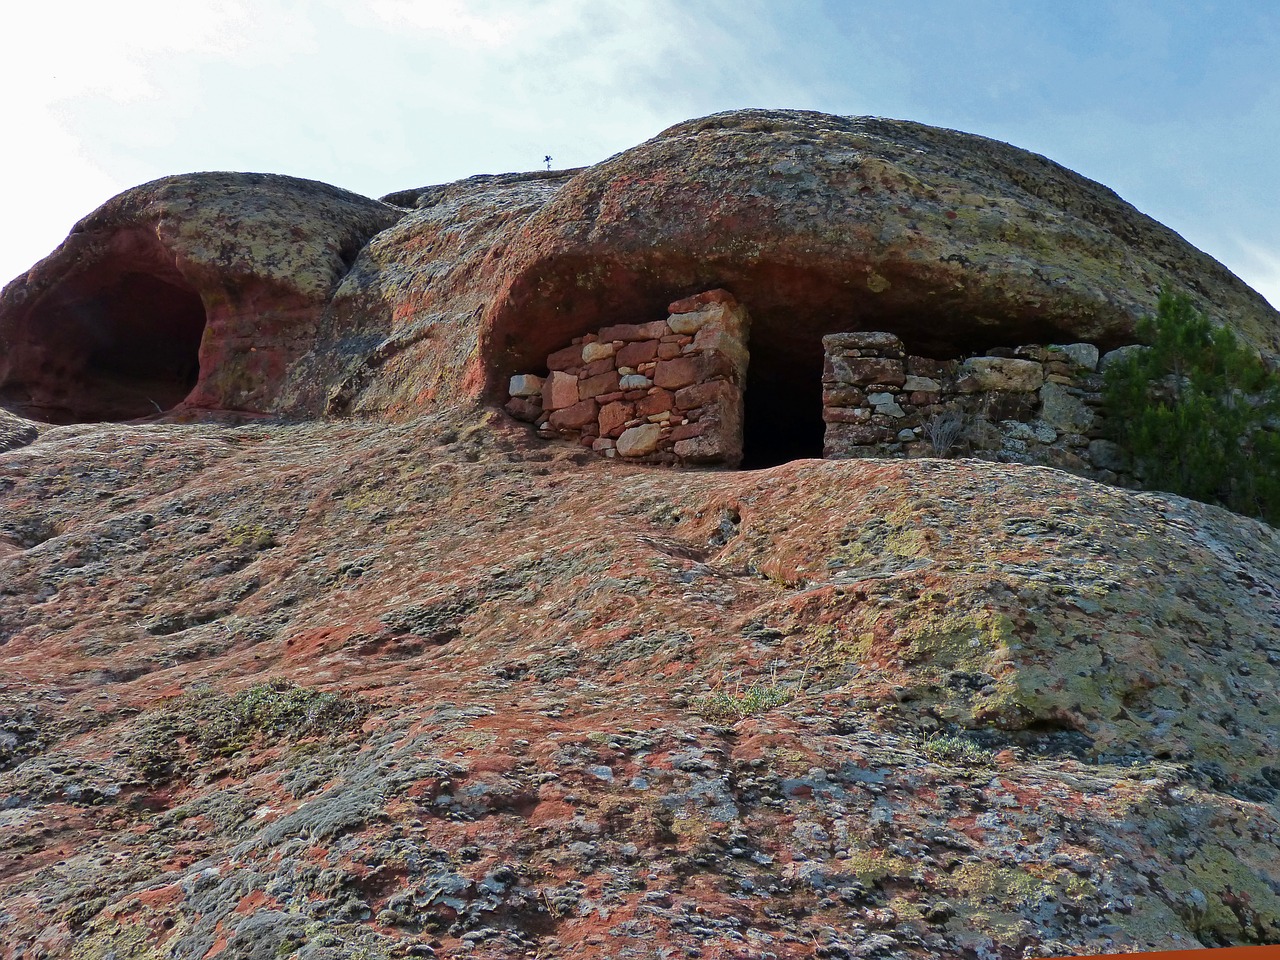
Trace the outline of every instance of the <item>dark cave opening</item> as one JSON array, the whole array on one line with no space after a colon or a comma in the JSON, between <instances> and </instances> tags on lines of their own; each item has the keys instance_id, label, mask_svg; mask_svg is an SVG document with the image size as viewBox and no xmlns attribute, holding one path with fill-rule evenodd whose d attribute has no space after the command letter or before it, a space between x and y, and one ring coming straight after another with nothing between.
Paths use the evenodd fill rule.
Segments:
<instances>
[{"instance_id":1,"label":"dark cave opening","mask_svg":"<svg viewBox=\"0 0 1280 960\"><path fill-rule=\"evenodd\" d=\"M56 423L123 421L157 415L175 407L189 395L199 379L199 353L207 318L201 297L171 268L152 269L152 265L104 261L43 297L28 316L4 379L2 395L7 405L30 418Z\"/></svg>"},{"instance_id":2,"label":"dark cave opening","mask_svg":"<svg viewBox=\"0 0 1280 960\"><path fill-rule=\"evenodd\" d=\"M752 344L744 396L743 469L757 469L779 465L793 460L822 458L823 454L825 426L822 416L822 349L820 340L806 338L786 351L774 346Z\"/></svg>"}]
</instances>

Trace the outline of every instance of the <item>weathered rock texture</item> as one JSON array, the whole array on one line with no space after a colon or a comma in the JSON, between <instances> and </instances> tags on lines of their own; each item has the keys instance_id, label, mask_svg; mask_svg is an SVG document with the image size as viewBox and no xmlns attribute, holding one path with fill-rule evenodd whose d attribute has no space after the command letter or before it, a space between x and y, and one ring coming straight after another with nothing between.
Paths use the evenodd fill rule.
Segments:
<instances>
[{"instance_id":1,"label":"weathered rock texture","mask_svg":"<svg viewBox=\"0 0 1280 960\"><path fill-rule=\"evenodd\" d=\"M943 360L908 355L901 341L889 333L832 334L824 338L823 415L826 426L824 457L972 456L1000 461L1053 466L1109 483L1134 484L1121 450L1106 438L1099 350L1091 344L1027 345L1001 352L1006 355Z\"/></svg>"},{"instance_id":2,"label":"weathered rock texture","mask_svg":"<svg viewBox=\"0 0 1280 960\"><path fill-rule=\"evenodd\" d=\"M669 318L642 324L612 325L573 340L570 345L547 356L547 375L525 374L511 378L506 409L515 418L536 423L544 436L576 441L606 456L653 463L737 467L743 454L743 384L748 366L748 315L728 292L716 289L668 305Z\"/></svg>"},{"instance_id":3,"label":"weathered rock texture","mask_svg":"<svg viewBox=\"0 0 1280 960\"><path fill-rule=\"evenodd\" d=\"M744 458L761 436L775 461L822 447L822 335L888 330L908 357L957 357L995 343L1122 344L1162 283L1184 290L1262 349L1275 348L1278 317L1235 278L1099 186L1007 145L899 122L748 110L683 125L589 170L473 179L374 201L289 178L208 174L162 180L122 195L82 222L64 246L0 294L0 391L0 488L0 955L3 959L406 958L1014 958L1280 941L1280 541L1274 528L1180 498L1124 491L1058 470L969 460L806 460L759 471L660 470L540 438L498 408L511 382L564 346L618 349L601 327L659 322L671 300L724 286L751 312ZM971 361L966 376L999 393L1036 393L1041 421L1080 412L1044 393L1058 362L1038 355ZM123 419L175 403L160 423L37 425L30 421Z\"/></svg>"},{"instance_id":4,"label":"weathered rock texture","mask_svg":"<svg viewBox=\"0 0 1280 960\"><path fill-rule=\"evenodd\" d=\"M6 288L0 298L0 396L9 406L39 419L56 422L128 419L153 415L177 406L266 412L275 406L287 368L313 341L321 313L343 275L369 238L395 221L404 211L321 183L274 175L217 173L171 177L145 184L118 196L78 223L63 246Z\"/></svg>"},{"instance_id":5,"label":"weathered rock texture","mask_svg":"<svg viewBox=\"0 0 1280 960\"><path fill-rule=\"evenodd\" d=\"M730 289L752 314L756 355L747 389L747 458L751 459L752 430L794 437L797 454L821 449L821 421L797 431L797 411L820 409L821 336L858 329L893 331L919 356L957 356L998 343L1089 341L1107 348L1131 341L1135 318L1153 309L1161 285L1182 293L1262 350L1280 351L1280 321L1265 301L1222 267L1100 186L1034 154L995 141L909 122L780 111L737 111L677 125L632 150L584 170L489 177L391 195L385 204L289 178L217 174L172 178L126 192L86 219L63 247L0 296L0 390L50 420L139 416L189 395L192 343L200 343L199 382L188 405L304 415L355 414L402 418L466 401L500 398L511 375L536 368L550 352L609 323L646 323L673 299L718 287ZM86 326L116 333L105 346L81 346Z\"/></svg>"},{"instance_id":6,"label":"weathered rock texture","mask_svg":"<svg viewBox=\"0 0 1280 960\"><path fill-rule=\"evenodd\" d=\"M660 471L543 443L500 414L485 422L443 417L410 424L109 425L54 428L0 462L0 955L70 957L443 956L644 958L671 954L754 958L1043 956L1280 940L1276 753L1280 752L1280 546L1275 529L1182 499L1126 492L1052 470L971 461L807 461L758 472Z\"/></svg>"}]
</instances>

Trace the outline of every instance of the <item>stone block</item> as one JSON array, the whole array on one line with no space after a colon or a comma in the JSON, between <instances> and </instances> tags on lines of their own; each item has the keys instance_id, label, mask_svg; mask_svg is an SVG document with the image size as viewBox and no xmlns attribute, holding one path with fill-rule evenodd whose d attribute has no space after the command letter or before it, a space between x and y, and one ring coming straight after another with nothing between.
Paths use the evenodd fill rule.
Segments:
<instances>
[{"instance_id":1,"label":"stone block","mask_svg":"<svg viewBox=\"0 0 1280 960\"><path fill-rule=\"evenodd\" d=\"M1123 361L1136 352L1151 349L1143 344L1129 344L1108 352L1100 358L1098 369L1104 372L1114 364Z\"/></svg>"},{"instance_id":2,"label":"stone block","mask_svg":"<svg viewBox=\"0 0 1280 960\"><path fill-rule=\"evenodd\" d=\"M616 371L611 370L579 381L578 386L579 399L583 400L592 399L601 395L617 391L620 385L620 380Z\"/></svg>"},{"instance_id":3,"label":"stone block","mask_svg":"<svg viewBox=\"0 0 1280 960\"><path fill-rule=\"evenodd\" d=\"M582 362L582 347L573 345L554 352L548 356L547 363L548 369L552 371L565 371L580 367Z\"/></svg>"},{"instance_id":4,"label":"stone block","mask_svg":"<svg viewBox=\"0 0 1280 960\"><path fill-rule=\"evenodd\" d=\"M1050 381L1042 386L1039 393L1041 403L1040 418L1043 422L1059 430L1070 433L1084 433L1094 425L1095 413L1066 387Z\"/></svg>"},{"instance_id":5,"label":"stone block","mask_svg":"<svg viewBox=\"0 0 1280 960\"><path fill-rule=\"evenodd\" d=\"M669 359L680 356L682 351L682 346L677 342L659 342L657 349L657 359Z\"/></svg>"},{"instance_id":6,"label":"stone block","mask_svg":"<svg viewBox=\"0 0 1280 960\"><path fill-rule=\"evenodd\" d=\"M848 407L861 406L866 400L865 394L861 389L844 384L830 384L823 387L823 406Z\"/></svg>"},{"instance_id":7,"label":"stone block","mask_svg":"<svg viewBox=\"0 0 1280 960\"><path fill-rule=\"evenodd\" d=\"M668 305L668 314L684 314L699 311L711 304L722 304L737 305L737 301L730 292L720 287L674 301Z\"/></svg>"},{"instance_id":8,"label":"stone block","mask_svg":"<svg viewBox=\"0 0 1280 960\"><path fill-rule=\"evenodd\" d=\"M660 342L650 339L627 343L617 352L616 359L618 366L634 367L641 363L656 359Z\"/></svg>"},{"instance_id":9,"label":"stone block","mask_svg":"<svg viewBox=\"0 0 1280 960\"><path fill-rule=\"evenodd\" d=\"M908 373L902 385L903 390L911 392L937 392L941 390L941 384L938 379L923 376L915 375Z\"/></svg>"},{"instance_id":10,"label":"stone block","mask_svg":"<svg viewBox=\"0 0 1280 960\"><path fill-rule=\"evenodd\" d=\"M634 404L635 416L648 417L661 412L670 412L674 407L674 396L672 392L659 387L652 388L647 396Z\"/></svg>"},{"instance_id":11,"label":"stone block","mask_svg":"<svg viewBox=\"0 0 1280 960\"><path fill-rule=\"evenodd\" d=\"M875 444L893 441L896 431L875 426L870 424L832 423L826 429L826 445L841 447Z\"/></svg>"},{"instance_id":12,"label":"stone block","mask_svg":"<svg viewBox=\"0 0 1280 960\"><path fill-rule=\"evenodd\" d=\"M1100 357L1099 349L1095 345L1087 343L1072 343L1074 344L1059 345L1054 348L1067 356L1076 367L1090 371L1096 371L1099 365Z\"/></svg>"},{"instance_id":13,"label":"stone block","mask_svg":"<svg viewBox=\"0 0 1280 960\"><path fill-rule=\"evenodd\" d=\"M653 385L653 381L649 378L640 374L631 374L620 377L619 388L626 391L640 390L644 390Z\"/></svg>"},{"instance_id":14,"label":"stone block","mask_svg":"<svg viewBox=\"0 0 1280 960\"><path fill-rule=\"evenodd\" d=\"M658 362L654 377L654 384L661 387L674 390L693 384L702 378L703 366L696 357L680 357Z\"/></svg>"},{"instance_id":15,"label":"stone block","mask_svg":"<svg viewBox=\"0 0 1280 960\"><path fill-rule=\"evenodd\" d=\"M829 334L822 338L824 351L830 355L847 349L854 350L864 350L880 352L895 352L899 358L904 352L903 342L896 336L886 332L862 331Z\"/></svg>"},{"instance_id":16,"label":"stone block","mask_svg":"<svg viewBox=\"0 0 1280 960\"><path fill-rule=\"evenodd\" d=\"M676 410L684 411L722 404L740 402L741 393L734 385L722 380L717 380L687 386L675 392L673 399L673 405Z\"/></svg>"},{"instance_id":17,"label":"stone block","mask_svg":"<svg viewBox=\"0 0 1280 960\"><path fill-rule=\"evenodd\" d=\"M584 366L579 370L578 375L580 380L599 375L606 372L615 370L615 364L612 357L602 359L598 360Z\"/></svg>"},{"instance_id":18,"label":"stone block","mask_svg":"<svg viewBox=\"0 0 1280 960\"><path fill-rule=\"evenodd\" d=\"M670 439L674 442L690 439L700 436L707 425L699 422L691 422L693 423L682 424L674 426L670 435Z\"/></svg>"},{"instance_id":19,"label":"stone block","mask_svg":"<svg viewBox=\"0 0 1280 960\"><path fill-rule=\"evenodd\" d=\"M534 398L529 398L516 396L509 399L504 408L513 418L523 421L532 423L536 421L542 412L541 404Z\"/></svg>"},{"instance_id":20,"label":"stone block","mask_svg":"<svg viewBox=\"0 0 1280 960\"><path fill-rule=\"evenodd\" d=\"M872 415L869 409L862 407L849 408L843 407L828 406L823 408L822 415L825 422L830 423L865 423L870 420Z\"/></svg>"},{"instance_id":21,"label":"stone block","mask_svg":"<svg viewBox=\"0 0 1280 960\"><path fill-rule=\"evenodd\" d=\"M963 363L962 369L966 375L975 379L979 389L1021 392L1037 391L1044 383L1044 370L1039 362L1028 360L986 356L970 358Z\"/></svg>"},{"instance_id":22,"label":"stone block","mask_svg":"<svg viewBox=\"0 0 1280 960\"><path fill-rule=\"evenodd\" d=\"M585 343L581 350L581 359L584 364L591 364L614 356L615 350L612 342L600 342Z\"/></svg>"},{"instance_id":23,"label":"stone block","mask_svg":"<svg viewBox=\"0 0 1280 960\"><path fill-rule=\"evenodd\" d=\"M576 375L557 370L553 370L545 380L542 394L543 408L548 411L553 411L569 407L579 402L578 381Z\"/></svg>"},{"instance_id":24,"label":"stone block","mask_svg":"<svg viewBox=\"0 0 1280 960\"><path fill-rule=\"evenodd\" d=\"M599 332L600 340L618 340L626 342L631 342L652 339L658 339L671 332L665 321L661 320L640 324L622 324L604 327Z\"/></svg>"},{"instance_id":25,"label":"stone block","mask_svg":"<svg viewBox=\"0 0 1280 960\"><path fill-rule=\"evenodd\" d=\"M550 421L551 425L559 430L579 430L590 424L594 424L597 420L599 408L595 400L587 399L565 408L556 410L551 414Z\"/></svg>"},{"instance_id":26,"label":"stone block","mask_svg":"<svg viewBox=\"0 0 1280 960\"><path fill-rule=\"evenodd\" d=\"M527 398L541 395L545 378L530 374L511 376L509 386L509 396Z\"/></svg>"},{"instance_id":27,"label":"stone block","mask_svg":"<svg viewBox=\"0 0 1280 960\"><path fill-rule=\"evenodd\" d=\"M600 436L616 438L622 433L628 420L632 419L635 415L634 406L630 403L616 401L600 407L598 418Z\"/></svg>"},{"instance_id":28,"label":"stone block","mask_svg":"<svg viewBox=\"0 0 1280 960\"><path fill-rule=\"evenodd\" d=\"M898 360L872 357L856 358L839 355L830 355L828 361L831 381L856 386L867 386L873 384L900 386L904 384L906 376L902 361Z\"/></svg>"},{"instance_id":29,"label":"stone block","mask_svg":"<svg viewBox=\"0 0 1280 960\"><path fill-rule=\"evenodd\" d=\"M621 456L631 458L644 456L651 453L656 449L662 433L661 427L656 424L644 424L639 426L629 428L623 431L616 441L616 449Z\"/></svg>"}]
</instances>

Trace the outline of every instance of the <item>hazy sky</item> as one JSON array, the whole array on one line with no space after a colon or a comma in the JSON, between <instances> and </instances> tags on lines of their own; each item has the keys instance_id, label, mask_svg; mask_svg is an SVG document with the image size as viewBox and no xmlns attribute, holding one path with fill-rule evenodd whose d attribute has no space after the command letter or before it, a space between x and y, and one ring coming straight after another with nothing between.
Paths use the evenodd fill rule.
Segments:
<instances>
[{"instance_id":1,"label":"hazy sky","mask_svg":"<svg viewBox=\"0 0 1280 960\"><path fill-rule=\"evenodd\" d=\"M218 169L276 172L323 180L369 195L489 172L535 169L549 153L558 167L592 163L649 138L673 122L745 105L907 118L998 138L1041 153L1103 183L1217 258L1280 306L1280 2L1160 0L430 0L114 0L110 3L41 0L8 8L0 35L5 144L0 154L0 283L21 273L60 242L76 220L122 189L165 174Z\"/></svg>"}]
</instances>

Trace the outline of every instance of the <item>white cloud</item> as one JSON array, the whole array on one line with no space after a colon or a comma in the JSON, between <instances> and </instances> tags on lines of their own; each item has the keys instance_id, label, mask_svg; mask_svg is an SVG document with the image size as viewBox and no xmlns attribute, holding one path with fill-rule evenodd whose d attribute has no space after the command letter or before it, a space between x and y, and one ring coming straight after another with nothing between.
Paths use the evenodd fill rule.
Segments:
<instances>
[{"instance_id":1,"label":"white cloud","mask_svg":"<svg viewBox=\"0 0 1280 960\"><path fill-rule=\"evenodd\" d=\"M1266 298L1274 308L1280 309L1280 248L1268 248L1253 242L1238 239L1234 242L1242 253L1235 272L1247 283Z\"/></svg>"}]
</instances>

